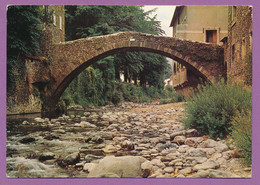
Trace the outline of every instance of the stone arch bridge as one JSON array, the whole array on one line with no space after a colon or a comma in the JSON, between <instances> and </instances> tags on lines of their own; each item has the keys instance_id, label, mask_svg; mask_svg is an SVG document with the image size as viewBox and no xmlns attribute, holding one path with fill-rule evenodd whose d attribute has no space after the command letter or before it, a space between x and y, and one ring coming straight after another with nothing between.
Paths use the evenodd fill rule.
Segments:
<instances>
[{"instance_id":1,"label":"stone arch bridge","mask_svg":"<svg viewBox=\"0 0 260 185\"><path fill-rule=\"evenodd\" d=\"M99 60L107 56L127 51L136 51L153 52L173 59L185 66L196 75L207 81L218 80L219 76L224 76L223 55L223 49L220 45L196 42L169 37L152 35L148 34L133 32L120 32L114 34L80 39L51 45L49 54L48 54L51 61L49 68L50 81L46 85L44 90L47 102L53 104L57 103L61 95L72 80L87 67Z\"/></svg>"}]
</instances>

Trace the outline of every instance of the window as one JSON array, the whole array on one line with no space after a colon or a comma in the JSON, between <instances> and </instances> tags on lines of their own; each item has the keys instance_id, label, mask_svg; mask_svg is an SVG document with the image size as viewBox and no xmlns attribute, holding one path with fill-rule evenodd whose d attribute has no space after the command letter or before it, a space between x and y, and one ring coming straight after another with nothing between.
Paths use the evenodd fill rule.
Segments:
<instances>
[{"instance_id":1,"label":"window","mask_svg":"<svg viewBox=\"0 0 260 185\"><path fill-rule=\"evenodd\" d=\"M217 30L206 30L206 42L213 43L217 43Z\"/></svg>"},{"instance_id":2,"label":"window","mask_svg":"<svg viewBox=\"0 0 260 185\"><path fill-rule=\"evenodd\" d=\"M56 15L54 10L53 15L53 25L56 26Z\"/></svg>"},{"instance_id":3,"label":"window","mask_svg":"<svg viewBox=\"0 0 260 185\"><path fill-rule=\"evenodd\" d=\"M232 61L235 61L235 44L233 44L232 47Z\"/></svg>"},{"instance_id":4,"label":"window","mask_svg":"<svg viewBox=\"0 0 260 185\"><path fill-rule=\"evenodd\" d=\"M62 16L59 16L59 27L62 31Z\"/></svg>"},{"instance_id":5,"label":"window","mask_svg":"<svg viewBox=\"0 0 260 185\"><path fill-rule=\"evenodd\" d=\"M242 58L243 60L246 56L246 46L245 37L243 37L242 40L241 52Z\"/></svg>"},{"instance_id":6,"label":"window","mask_svg":"<svg viewBox=\"0 0 260 185\"><path fill-rule=\"evenodd\" d=\"M237 16L237 7L236 6L232 6L232 20L235 21Z\"/></svg>"},{"instance_id":7,"label":"window","mask_svg":"<svg viewBox=\"0 0 260 185\"><path fill-rule=\"evenodd\" d=\"M250 47L249 45L251 52L252 50L252 41L253 43L252 38L252 32L250 32L249 37L249 41Z\"/></svg>"}]
</instances>

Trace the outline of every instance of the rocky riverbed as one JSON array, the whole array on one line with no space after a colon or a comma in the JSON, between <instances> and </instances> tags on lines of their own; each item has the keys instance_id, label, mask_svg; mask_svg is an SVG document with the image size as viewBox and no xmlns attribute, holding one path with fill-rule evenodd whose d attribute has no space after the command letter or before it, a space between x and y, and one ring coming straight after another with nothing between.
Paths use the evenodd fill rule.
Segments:
<instances>
[{"instance_id":1,"label":"rocky riverbed","mask_svg":"<svg viewBox=\"0 0 260 185\"><path fill-rule=\"evenodd\" d=\"M158 105L158 103L144 104L125 103L117 107L111 106L107 106L89 109L84 111L82 115L64 115L56 119L42 118L38 117L30 121L23 121L14 126L8 124L8 128L16 128L11 131L7 129L7 177L58 177L132 177L155 178L251 178L251 168L243 167L236 158L240 157L232 145L228 145L225 140L213 140L205 136L199 136L195 129L190 129L186 130L180 120L186 115L183 107L184 103L178 103L162 105Z\"/></svg>"}]
</instances>

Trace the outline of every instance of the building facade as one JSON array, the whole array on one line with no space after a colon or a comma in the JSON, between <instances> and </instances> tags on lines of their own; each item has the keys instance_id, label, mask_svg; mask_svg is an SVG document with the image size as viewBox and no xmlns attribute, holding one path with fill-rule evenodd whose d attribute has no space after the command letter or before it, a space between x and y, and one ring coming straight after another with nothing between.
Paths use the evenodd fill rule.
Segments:
<instances>
[{"instance_id":1,"label":"building facade","mask_svg":"<svg viewBox=\"0 0 260 185\"><path fill-rule=\"evenodd\" d=\"M42 7L41 6L44 17L43 24L43 30L42 28L43 36L41 42L41 49L43 56L49 55L48 54L51 44L56 43L64 42L65 40L65 9L63 5L44 5Z\"/></svg>"},{"instance_id":2,"label":"building facade","mask_svg":"<svg viewBox=\"0 0 260 185\"><path fill-rule=\"evenodd\" d=\"M227 71L227 75L233 82L238 83L242 83L245 85L252 85L252 41L253 43L252 36L252 7L248 6L230 6L228 10L228 36L222 39L224 46L224 54L225 64Z\"/></svg>"},{"instance_id":3,"label":"building facade","mask_svg":"<svg viewBox=\"0 0 260 185\"><path fill-rule=\"evenodd\" d=\"M177 6L176 8L170 25L173 29L173 37L189 40L202 42L206 42L218 44L222 44L220 41L228 35L228 6ZM171 78L171 82L176 90L182 92L186 97L189 93L190 88L194 88L200 83L200 79L197 78L191 71L187 70L185 66L183 66L175 61L173 61L173 72Z\"/></svg>"}]
</instances>

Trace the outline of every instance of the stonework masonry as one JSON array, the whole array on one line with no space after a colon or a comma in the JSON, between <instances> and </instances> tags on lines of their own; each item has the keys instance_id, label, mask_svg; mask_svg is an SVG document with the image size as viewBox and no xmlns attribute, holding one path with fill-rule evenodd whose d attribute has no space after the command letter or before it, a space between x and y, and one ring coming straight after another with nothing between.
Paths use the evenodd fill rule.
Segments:
<instances>
[{"instance_id":1,"label":"stonework masonry","mask_svg":"<svg viewBox=\"0 0 260 185\"><path fill-rule=\"evenodd\" d=\"M120 32L114 34L88 38L85 38L72 41L51 44L46 57L40 58L39 57L33 58L33 57L26 59L26 74L29 94L35 94L38 99L40 98L42 102L44 110L48 111L56 106L59 99L62 94L71 81L81 72L87 67L99 60L107 56L127 51L140 51L156 53L174 59L191 71L198 77L205 81L218 80L219 76L223 76L224 72L223 59L223 47L215 44L203 43L190 41L169 37L152 35L148 34L132 32ZM32 93L32 91L36 91L38 93Z\"/></svg>"},{"instance_id":2,"label":"stonework masonry","mask_svg":"<svg viewBox=\"0 0 260 185\"><path fill-rule=\"evenodd\" d=\"M230 6L228 14L228 37L227 37L221 41L224 43L224 51L225 65L227 69L227 76L230 77L233 82L239 83L243 83L245 84L248 71L245 69L249 62L253 62L246 60L252 51L252 7L246 6Z\"/></svg>"},{"instance_id":3,"label":"stonework masonry","mask_svg":"<svg viewBox=\"0 0 260 185\"><path fill-rule=\"evenodd\" d=\"M190 41L169 37L132 32L122 32L114 34L89 38L79 39L78 40L54 44L50 55L53 60L50 65L52 81L47 85L47 96L57 101L70 82L84 69L98 60L107 56L127 51L144 51L157 53L175 60L193 72L197 76L205 80L210 81L214 79L217 80L219 76L223 75L224 68L223 63L223 48L217 44L203 43Z\"/></svg>"}]
</instances>

